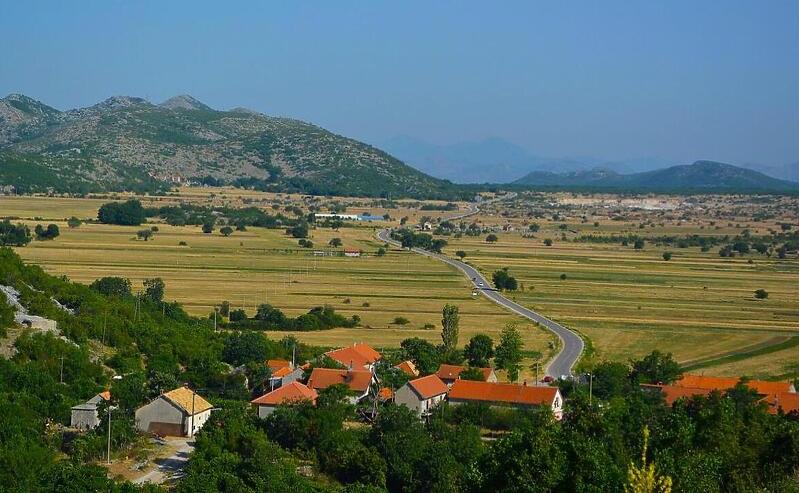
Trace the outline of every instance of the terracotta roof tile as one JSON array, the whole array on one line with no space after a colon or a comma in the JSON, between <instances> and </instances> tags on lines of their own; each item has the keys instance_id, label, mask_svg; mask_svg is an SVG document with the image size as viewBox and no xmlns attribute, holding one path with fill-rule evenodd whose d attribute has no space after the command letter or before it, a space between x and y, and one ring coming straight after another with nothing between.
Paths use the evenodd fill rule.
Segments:
<instances>
[{"instance_id":1,"label":"terracotta roof tile","mask_svg":"<svg viewBox=\"0 0 799 493\"><path fill-rule=\"evenodd\" d=\"M429 399L436 396L447 393L448 389L447 385L436 375L429 375L408 382L408 385L423 399Z\"/></svg>"},{"instance_id":2,"label":"terracotta roof tile","mask_svg":"<svg viewBox=\"0 0 799 493\"><path fill-rule=\"evenodd\" d=\"M531 405L552 404L558 392L558 388L520 385L504 383L497 383L462 380L456 380L449 392L449 399L461 400Z\"/></svg>"},{"instance_id":3,"label":"terracotta roof tile","mask_svg":"<svg viewBox=\"0 0 799 493\"><path fill-rule=\"evenodd\" d=\"M292 373L293 372L292 368L288 366L284 366L275 370L271 374L273 378L281 378L286 376Z\"/></svg>"},{"instance_id":4,"label":"terracotta roof tile","mask_svg":"<svg viewBox=\"0 0 799 493\"><path fill-rule=\"evenodd\" d=\"M768 411L772 414L777 414L780 409L781 409L783 413L788 414L792 412L799 412L799 394L791 392L784 392L767 396L764 400L768 405Z\"/></svg>"},{"instance_id":5,"label":"terracotta roof tile","mask_svg":"<svg viewBox=\"0 0 799 493\"><path fill-rule=\"evenodd\" d=\"M300 383L295 381L280 387L273 391L263 395L251 401L252 404L274 406L302 401L310 401L316 404L317 395L316 391Z\"/></svg>"},{"instance_id":6,"label":"terracotta roof tile","mask_svg":"<svg viewBox=\"0 0 799 493\"><path fill-rule=\"evenodd\" d=\"M389 387L383 387L379 390L378 394L378 398L382 401L386 401L391 400L394 396L394 391Z\"/></svg>"},{"instance_id":7,"label":"terracotta roof tile","mask_svg":"<svg viewBox=\"0 0 799 493\"><path fill-rule=\"evenodd\" d=\"M291 363L287 360L277 359L268 359L265 363L267 367L268 367L273 371L285 367L290 367Z\"/></svg>"},{"instance_id":8,"label":"terracotta roof tile","mask_svg":"<svg viewBox=\"0 0 799 493\"><path fill-rule=\"evenodd\" d=\"M370 371L364 370L351 370L353 371L335 369L319 368L314 368L312 371L308 381L308 387L319 390L337 384L345 384L352 390L358 392L365 392L371 383L372 379L372 375Z\"/></svg>"},{"instance_id":9,"label":"terracotta roof tile","mask_svg":"<svg viewBox=\"0 0 799 493\"><path fill-rule=\"evenodd\" d=\"M680 380L674 382L673 386L701 389L716 390L723 391L733 388L739 382L740 378L732 377L716 377L691 374L684 374ZM778 382L774 382L758 380L748 380L747 385L758 393L766 395L793 391L792 384L786 381Z\"/></svg>"},{"instance_id":10,"label":"terracotta roof tile","mask_svg":"<svg viewBox=\"0 0 799 493\"><path fill-rule=\"evenodd\" d=\"M459 378L460 374L469 367L457 365L441 364L436 374L436 375L443 380L455 380ZM490 368L479 368L483 374L483 380L487 381L494 369Z\"/></svg>"},{"instance_id":11,"label":"terracotta roof tile","mask_svg":"<svg viewBox=\"0 0 799 493\"><path fill-rule=\"evenodd\" d=\"M363 343L356 343L350 346L330 351L324 354L348 368L351 364L354 369L365 368L369 365L381 359L381 354L368 345Z\"/></svg>"},{"instance_id":12,"label":"terracotta roof tile","mask_svg":"<svg viewBox=\"0 0 799 493\"><path fill-rule=\"evenodd\" d=\"M394 367L402 371L406 374L412 377L419 377L419 372L415 365L412 361L408 360L402 362Z\"/></svg>"},{"instance_id":13,"label":"terracotta roof tile","mask_svg":"<svg viewBox=\"0 0 799 493\"><path fill-rule=\"evenodd\" d=\"M186 387L181 387L165 393L162 396L183 410L191 416L192 410L197 414L203 412L212 408L212 405L202 397Z\"/></svg>"},{"instance_id":14,"label":"terracotta roof tile","mask_svg":"<svg viewBox=\"0 0 799 493\"><path fill-rule=\"evenodd\" d=\"M714 389L708 389L685 387L670 385L654 385L642 384L641 387L645 389L657 389L661 391L668 406L672 406L677 401L682 398L689 398L696 395L705 396L709 395Z\"/></svg>"}]
</instances>

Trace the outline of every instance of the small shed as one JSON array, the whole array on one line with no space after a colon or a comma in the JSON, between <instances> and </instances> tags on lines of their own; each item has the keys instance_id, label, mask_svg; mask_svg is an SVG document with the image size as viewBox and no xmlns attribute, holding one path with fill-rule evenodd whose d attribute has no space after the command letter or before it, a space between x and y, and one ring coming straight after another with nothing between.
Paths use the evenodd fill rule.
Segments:
<instances>
[{"instance_id":1,"label":"small shed","mask_svg":"<svg viewBox=\"0 0 799 493\"><path fill-rule=\"evenodd\" d=\"M71 407L71 414L70 427L82 430L88 430L96 428L100 423L100 418L98 410L99 403L110 400L110 392L104 391L94 396L84 403Z\"/></svg>"}]
</instances>

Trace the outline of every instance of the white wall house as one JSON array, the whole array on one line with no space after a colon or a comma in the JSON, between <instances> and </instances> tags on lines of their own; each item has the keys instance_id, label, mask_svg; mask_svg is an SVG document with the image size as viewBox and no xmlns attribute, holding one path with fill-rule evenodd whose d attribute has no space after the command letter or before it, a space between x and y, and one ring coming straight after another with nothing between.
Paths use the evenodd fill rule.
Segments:
<instances>
[{"instance_id":1,"label":"white wall house","mask_svg":"<svg viewBox=\"0 0 799 493\"><path fill-rule=\"evenodd\" d=\"M420 418L428 415L432 409L445 399L448 391L448 386L435 375L429 375L408 382L397 390L394 397L395 403L403 405L416 412Z\"/></svg>"}]
</instances>

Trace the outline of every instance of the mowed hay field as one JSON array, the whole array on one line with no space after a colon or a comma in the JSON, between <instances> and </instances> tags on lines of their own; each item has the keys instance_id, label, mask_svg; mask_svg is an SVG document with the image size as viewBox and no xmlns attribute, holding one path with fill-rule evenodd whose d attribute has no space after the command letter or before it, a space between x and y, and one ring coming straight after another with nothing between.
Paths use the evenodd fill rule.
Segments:
<instances>
[{"instance_id":1,"label":"mowed hay field","mask_svg":"<svg viewBox=\"0 0 799 493\"><path fill-rule=\"evenodd\" d=\"M527 350L546 351L552 336L480 297L474 299L467 281L461 274L443 264L412 253L390 250L384 258L372 255L383 244L374 239L375 228L370 226L350 228L312 230L311 239L317 247L311 250L298 248L297 242L282 231L252 228L225 238L217 232L203 235L199 226L175 227L157 223L159 230L150 241L135 240L136 232L142 228L87 223L70 230L64 221L49 221L59 225L62 234L54 241L36 241L15 250L27 261L40 265L50 273L67 275L72 280L87 283L104 276L121 276L130 278L137 289L145 278L162 277L167 285L166 299L179 301L192 314L202 316L209 314L215 304L228 299L234 308L244 307L251 316L258 304L267 302L292 315L300 315L315 306L329 304L345 315L357 314L362 318L363 328L294 333L303 341L332 347L362 341L381 347L397 347L402 339L415 336L439 342L441 310L446 302L458 305L461 311L461 345L477 332L487 333L496 339L507 322L518 321L521 325ZM67 217L84 207L79 199L15 198L20 217ZM326 250L327 242L334 237L342 238L344 247L359 249L371 254L363 258L315 257L312 250ZM393 325L394 317L406 317L410 322L405 325ZM96 217L96 208L105 201L91 202L95 212L78 217ZM0 201L2 215L6 215L5 198ZM51 215L44 212L58 210L64 213ZM435 329L423 329L424 324L433 324ZM32 227L38 222L25 220Z\"/></svg>"},{"instance_id":2,"label":"mowed hay field","mask_svg":"<svg viewBox=\"0 0 799 493\"><path fill-rule=\"evenodd\" d=\"M577 330L589 338L599 359L625 360L641 356L655 349L673 353L680 362L690 363L733 351L779 342L799 333L799 265L792 261L780 261L759 255L731 258L720 258L715 249L703 254L698 248L672 249L673 257L668 263L661 258L665 249L648 244L641 251L619 245L566 242L555 239L552 247L543 246L542 237L558 237L553 234L539 234L537 238L522 238L519 234L505 233L496 244L487 244L482 236L451 239L446 251L453 256L458 249L467 252L466 260L488 274L506 266L525 289L512 295L517 301ZM790 360L797 361L799 349L786 349L780 363L770 364L768 374L775 375L789 372ZM741 368L751 375L758 368L739 364L703 369L707 373L740 374ZM753 291L760 288L767 289L768 300L754 300ZM762 355L760 361L774 361L770 355Z\"/></svg>"}]
</instances>

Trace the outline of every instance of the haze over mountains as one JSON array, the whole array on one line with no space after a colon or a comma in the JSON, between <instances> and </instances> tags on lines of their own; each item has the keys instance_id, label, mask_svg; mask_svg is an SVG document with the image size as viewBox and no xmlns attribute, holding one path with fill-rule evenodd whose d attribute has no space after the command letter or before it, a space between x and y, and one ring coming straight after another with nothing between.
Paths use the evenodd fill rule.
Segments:
<instances>
[{"instance_id":1,"label":"haze over mountains","mask_svg":"<svg viewBox=\"0 0 799 493\"><path fill-rule=\"evenodd\" d=\"M538 171L575 176L582 175L589 176L595 169L597 174L611 172L623 175L657 170L685 163L653 157L621 160L606 160L590 156L578 157L546 157L534 154L518 145L496 137L447 145L437 145L410 136L398 136L380 143L379 147L426 173L458 183L508 183L520 180L529 173ZM744 163L741 167L751 169L784 180L799 181L799 162L780 166L770 166Z\"/></svg>"}]
</instances>

